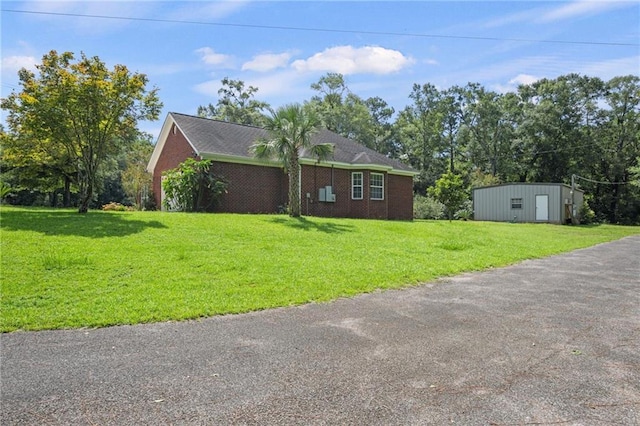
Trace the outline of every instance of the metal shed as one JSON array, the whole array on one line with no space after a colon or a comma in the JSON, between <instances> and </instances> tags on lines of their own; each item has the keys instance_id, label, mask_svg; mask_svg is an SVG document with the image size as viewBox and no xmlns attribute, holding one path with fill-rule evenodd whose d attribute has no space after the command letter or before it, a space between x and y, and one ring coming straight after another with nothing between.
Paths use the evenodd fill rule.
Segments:
<instances>
[{"instance_id":1,"label":"metal shed","mask_svg":"<svg viewBox=\"0 0 640 426\"><path fill-rule=\"evenodd\" d=\"M509 183L505 184L473 188L473 201L474 219L484 221L522 222L567 223L572 221L572 215L575 223L579 221L578 213L584 199L584 192L576 187L573 191L570 185L557 183Z\"/></svg>"}]
</instances>

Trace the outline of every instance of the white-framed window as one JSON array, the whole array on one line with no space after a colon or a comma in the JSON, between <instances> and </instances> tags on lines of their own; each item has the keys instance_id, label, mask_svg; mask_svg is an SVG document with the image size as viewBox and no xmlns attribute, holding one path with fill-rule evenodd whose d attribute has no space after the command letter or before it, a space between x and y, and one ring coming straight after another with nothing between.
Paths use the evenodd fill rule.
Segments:
<instances>
[{"instance_id":1,"label":"white-framed window","mask_svg":"<svg viewBox=\"0 0 640 426\"><path fill-rule=\"evenodd\" d=\"M511 198L511 209L522 209L523 201L523 199L521 198Z\"/></svg>"},{"instance_id":2,"label":"white-framed window","mask_svg":"<svg viewBox=\"0 0 640 426\"><path fill-rule=\"evenodd\" d=\"M370 173L370 198L373 200L384 200L384 174L380 173Z\"/></svg>"},{"instance_id":3,"label":"white-framed window","mask_svg":"<svg viewBox=\"0 0 640 426\"><path fill-rule=\"evenodd\" d=\"M363 172L352 172L351 178L352 188L352 199L357 200L363 199Z\"/></svg>"}]
</instances>

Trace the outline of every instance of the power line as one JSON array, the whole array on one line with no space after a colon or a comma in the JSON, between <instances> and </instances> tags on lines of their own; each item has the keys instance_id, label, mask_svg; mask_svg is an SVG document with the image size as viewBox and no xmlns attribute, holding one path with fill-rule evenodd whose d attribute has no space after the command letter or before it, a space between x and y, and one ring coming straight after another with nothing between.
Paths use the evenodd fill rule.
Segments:
<instances>
[{"instance_id":1,"label":"power line","mask_svg":"<svg viewBox=\"0 0 640 426\"><path fill-rule=\"evenodd\" d=\"M49 12L4 9L1 12L45 15L89 18L149 22L215 26L260 29L315 32L393 36L471 40L494 41L505 41L535 43L582 45L589 45L639 47L640 43L601 42L591 41L549 40L491 37L451 35L416 33L405 33L378 31L371 31L338 29L303 27L262 25L252 24L222 23L216 22L181 20L153 18L128 17L118 16Z\"/></svg>"},{"instance_id":2,"label":"power line","mask_svg":"<svg viewBox=\"0 0 640 426\"><path fill-rule=\"evenodd\" d=\"M577 175L573 174L575 175L572 175L572 178L578 178L589 182L598 184L615 185L624 185L630 183L628 182L613 182L599 181L587 178Z\"/></svg>"},{"instance_id":3,"label":"power line","mask_svg":"<svg viewBox=\"0 0 640 426\"><path fill-rule=\"evenodd\" d=\"M534 156L542 154L555 153L567 151L571 151L591 146L596 145L600 142L595 141L597 142L593 142L581 145L554 149L542 151L537 151L532 153ZM608 149L604 149L604 148L600 151L609 151L614 152L614 150Z\"/></svg>"}]
</instances>

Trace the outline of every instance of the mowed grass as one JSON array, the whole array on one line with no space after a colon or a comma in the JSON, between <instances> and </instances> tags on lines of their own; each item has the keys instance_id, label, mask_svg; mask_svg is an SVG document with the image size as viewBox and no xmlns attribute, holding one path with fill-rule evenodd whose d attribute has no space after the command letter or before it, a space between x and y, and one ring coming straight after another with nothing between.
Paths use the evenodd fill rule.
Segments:
<instances>
[{"instance_id":1,"label":"mowed grass","mask_svg":"<svg viewBox=\"0 0 640 426\"><path fill-rule=\"evenodd\" d=\"M463 272L507 265L525 259L542 257L640 233L640 228L611 226L577 227L537 224L429 221L402 222L308 217L296 219L280 215L191 214L151 212L108 212L94 211L82 216L71 210L19 208L4 206L0 208L1 238L1 331L94 327L171 320L179 320L325 301L375 290L404 287Z\"/></svg>"}]
</instances>

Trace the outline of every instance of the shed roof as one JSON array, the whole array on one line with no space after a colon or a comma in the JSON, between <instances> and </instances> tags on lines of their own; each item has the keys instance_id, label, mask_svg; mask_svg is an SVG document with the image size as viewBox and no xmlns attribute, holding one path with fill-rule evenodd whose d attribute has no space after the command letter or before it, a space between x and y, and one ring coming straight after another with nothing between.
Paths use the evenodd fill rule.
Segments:
<instances>
[{"instance_id":1,"label":"shed roof","mask_svg":"<svg viewBox=\"0 0 640 426\"><path fill-rule=\"evenodd\" d=\"M157 161L171 127L175 124L191 145L195 153L203 158L212 158L220 161L239 162L257 161L249 150L259 139L269 137L268 131L261 128L188 115L170 112L165 121L147 169L153 170ZM396 174L413 175L418 174L413 168L397 160L389 158L354 141L327 130L323 129L312 136L312 144L330 143L335 147L331 158L322 161L321 165L331 165L343 168L363 168L381 170ZM314 164L318 161L305 150L300 153L300 163L305 164Z\"/></svg>"},{"instance_id":2,"label":"shed roof","mask_svg":"<svg viewBox=\"0 0 640 426\"><path fill-rule=\"evenodd\" d=\"M485 186L477 187L473 188L472 191L494 188L510 186L530 186L534 185L543 186L562 186L570 189L571 187L570 185L563 183L557 183L535 182L513 182L509 183L505 183ZM577 191L584 192L581 188L576 187L575 190Z\"/></svg>"}]
</instances>

